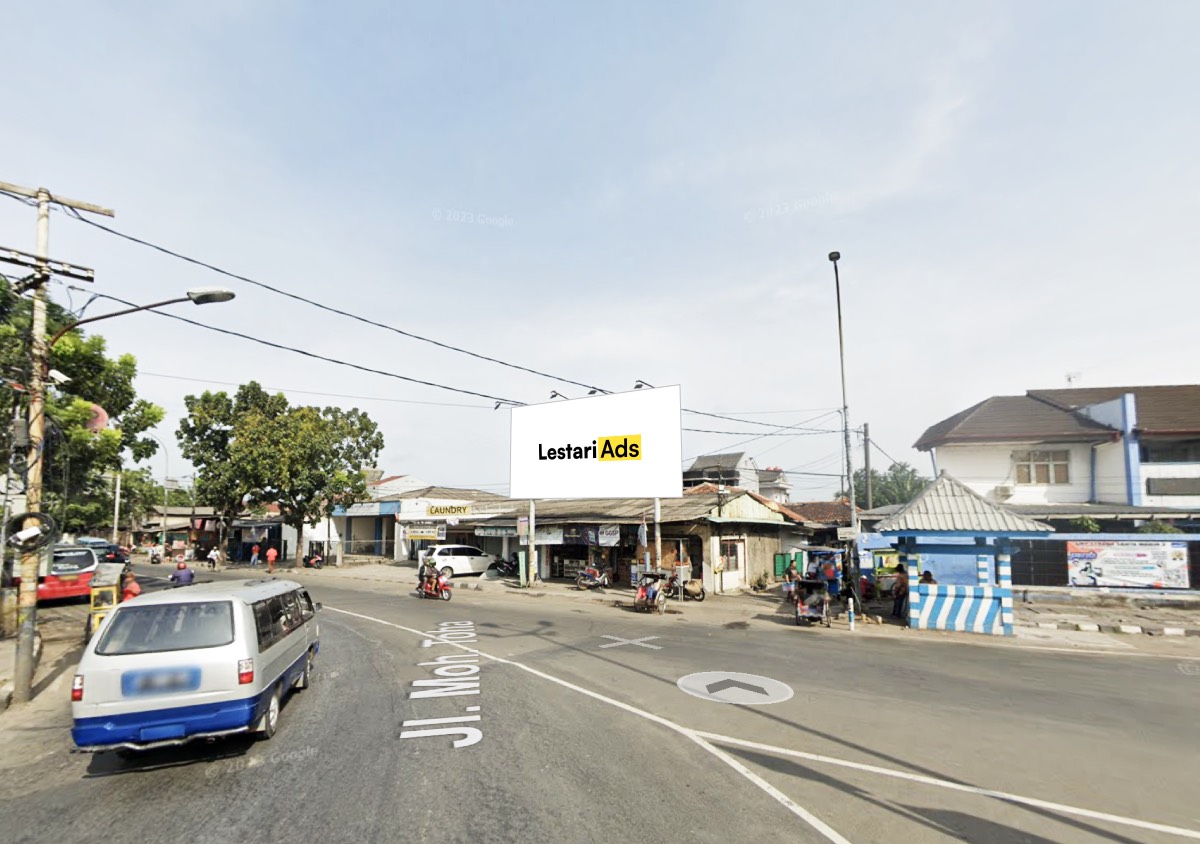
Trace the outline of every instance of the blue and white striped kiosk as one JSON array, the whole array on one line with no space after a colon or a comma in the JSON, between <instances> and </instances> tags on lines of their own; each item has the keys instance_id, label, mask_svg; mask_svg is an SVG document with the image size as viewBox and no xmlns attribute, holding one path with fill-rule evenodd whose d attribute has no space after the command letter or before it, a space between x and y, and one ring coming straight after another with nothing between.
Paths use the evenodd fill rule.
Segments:
<instances>
[{"instance_id":1,"label":"blue and white striped kiosk","mask_svg":"<svg viewBox=\"0 0 1200 844\"><path fill-rule=\"evenodd\" d=\"M906 566L909 578L909 602L908 625L913 628L1013 636L1012 568L1013 539L1042 538L1053 531L1053 527L1014 513L983 498L944 471L926 490L875 528L878 533L895 538L900 562ZM917 563L921 555L975 555L975 584L920 584Z\"/></svg>"}]
</instances>

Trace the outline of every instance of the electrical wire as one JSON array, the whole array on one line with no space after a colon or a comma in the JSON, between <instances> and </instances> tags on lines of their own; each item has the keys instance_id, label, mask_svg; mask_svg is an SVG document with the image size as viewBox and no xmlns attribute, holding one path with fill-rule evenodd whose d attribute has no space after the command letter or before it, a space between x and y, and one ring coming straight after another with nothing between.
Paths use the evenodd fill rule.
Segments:
<instances>
[{"instance_id":1,"label":"electrical wire","mask_svg":"<svg viewBox=\"0 0 1200 844\"><path fill-rule=\"evenodd\" d=\"M356 321L392 332L406 337L513 369L579 387L608 394L612 391L506 361L426 337L337 308L322 303L228 270L123 232L83 216L78 210L56 203L61 210L72 218L117 237L224 276ZM782 426L687 408L680 408L685 412L725 420L777 429L792 428L796 426ZM22 197L5 194L26 204L33 204ZM459 391L475 395L483 395L467 391Z\"/></svg>"},{"instance_id":2,"label":"electrical wire","mask_svg":"<svg viewBox=\"0 0 1200 844\"><path fill-rule=\"evenodd\" d=\"M147 312L193 325L201 328L262 345L370 373L422 385L520 406L524 403L491 395L423 380L328 357L316 353L209 325L174 314L155 310L148 310ZM100 297L133 307L138 305L107 294L97 293Z\"/></svg>"}]
</instances>

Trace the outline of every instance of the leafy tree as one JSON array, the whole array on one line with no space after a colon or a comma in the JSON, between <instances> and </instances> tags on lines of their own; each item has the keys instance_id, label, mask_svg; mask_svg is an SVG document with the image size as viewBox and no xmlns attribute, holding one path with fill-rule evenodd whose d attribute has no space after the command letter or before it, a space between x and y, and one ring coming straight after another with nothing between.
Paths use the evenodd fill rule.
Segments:
<instances>
[{"instance_id":1,"label":"leafy tree","mask_svg":"<svg viewBox=\"0 0 1200 844\"><path fill-rule=\"evenodd\" d=\"M1072 520L1070 523L1071 528L1079 533L1098 533L1102 530L1098 521L1090 517L1084 516Z\"/></svg>"},{"instance_id":2,"label":"leafy tree","mask_svg":"<svg viewBox=\"0 0 1200 844\"><path fill-rule=\"evenodd\" d=\"M269 395L254 381L240 387L233 399L223 392L184 397L188 412L177 433L183 455L197 468L197 498L230 521L244 508L277 503L285 523L298 530L296 558L303 556L303 527L331 514L334 506L366 498L366 481L363 468L373 464L384 445L376 424L362 411L289 405L283 394Z\"/></svg>"},{"instance_id":3,"label":"leafy tree","mask_svg":"<svg viewBox=\"0 0 1200 844\"><path fill-rule=\"evenodd\" d=\"M923 477L909 464L901 462L892 464L885 472L871 470L872 488L872 506L876 507L901 504L906 504L918 495L931 483L930 479ZM855 504L860 507L865 507L867 502L865 468L854 471ZM845 499L846 493L844 489L838 492L838 498Z\"/></svg>"},{"instance_id":4,"label":"leafy tree","mask_svg":"<svg viewBox=\"0 0 1200 844\"><path fill-rule=\"evenodd\" d=\"M1136 533L1153 534L1175 534L1184 533L1181 529L1170 523L1151 520L1143 524L1136 529Z\"/></svg>"},{"instance_id":5,"label":"leafy tree","mask_svg":"<svg viewBox=\"0 0 1200 844\"><path fill-rule=\"evenodd\" d=\"M244 467L235 462L231 449L239 422L254 413L271 420L288 410L287 398L281 394L270 395L253 381L239 387L232 399L226 392L205 392L199 396L186 396L184 400L188 414L181 422L176 435L182 454L197 470L195 493L197 502L212 507L220 519L220 548L224 549L226 528L255 496L256 486Z\"/></svg>"},{"instance_id":6,"label":"leafy tree","mask_svg":"<svg viewBox=\"0 0 1200 844\"><path fill-rule=\"evenodd\" d=\"M233 463L248 474L261 501L271 500L278 504L283 521L297 530L296 561L303 557L303 528L331 515L336 506L366 498L366 477L363 469L375 462L384 443L377 426L367 415L356 408L346 411L337 408L293 407L285 413L273 417L255 411L240 419L230 452Z\"/></svg>"},{"instance_id":7,"label":"leafy tree","mask_svg":"<svg viewBox=\"0 0 1200 844\"><path fill-rule=\"evenodd\" d=\"M62 385L48 384L45 398L46 430L43 454L43 509L60 519L62 529L72 532L95 529L111 523L111 509L105 514L102 507L106 485L103 474L120 469L123 459L144 460L157 452L157 442L143 434L163 419L164 409L137 397L133 384L136 374L136 360L131 354L109 359L103 337L70 329L50 351L50 367L64 373L70 380ZM16 294L7 280L0 275L0 370L9 385L28 384L30 363L28 354L32 322L32 301ZM47 332L52 335L75 317L51 300L47 304ZM95 404L108 413L109 425L95 433L89 429ZM0 447L6 455L12 442L8 424L0 424Z\"/></svg>"}]
</instances>

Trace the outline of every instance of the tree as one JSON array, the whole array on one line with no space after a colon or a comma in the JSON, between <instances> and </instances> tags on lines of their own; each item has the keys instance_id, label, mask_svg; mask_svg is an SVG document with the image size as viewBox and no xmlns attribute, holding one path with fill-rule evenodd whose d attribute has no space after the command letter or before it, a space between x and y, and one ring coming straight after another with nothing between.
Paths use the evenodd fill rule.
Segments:
<instances>
[{"instance_id":1,"label":"tree","mask_svg":"<svg viewBox=\"0 0 1200 844\"><path fill-rule=\"evenodd\" d=\"M330 407L290 406L282 394L269 395L254 381L240 387L232 399L223 392L184 397L188 412L177 433L183 455L197 467L197 498L230 521L245 507L273 503L278 505L284 522L298 531L296 558L303 556L303 527L331 514L335 506L366 498L365 467L373 465L384 445L376 424L357 408L346 411Z\"/></svg>"},{"instance_id":2,"label":"tree","mask_svg":"<svg viewBox=\"0 0 1200 844\"><path fill-rule=\"evenodd\" d=\"M223 391L215 393L208 391L199 396L184 396L188 414L181 422L176 435L182 454L197 470L195 490L197 502L213 508L220 522L220 548L224 550L226 528L256 495L257 488L246 470L235 461L230 449L240 421L254 413L271 420L288 410L287 398L281 394L270 395L253 381L239 387L233 398Z\"/></svg>"},{"instance_id":3,"label":"tree","mask_svg":"<svg viewBox=\"0 0 1200 844\"><path fill-rule=\"evenodd\" d=\"M103 337L70 329L50 351L50 365L71 379L63 384L51 384L46 391L46 432L43 453L43 509L58 519L63 530L73 532L95 529L111 523L111 493L107 494L110 508L104 513L105 473L118 470L127 456L136 462L157 453L157 442L141 435L162 420L164 409L137 397L133 384L137 372L136 360L131 354L109 359ZM30 301L16 294L6 279L0 275L0 372L9 384L28 384L30 363L28 353L32 322ZM76 318L54 302L47 302L47 331L51 335ZM108 417L107 427L92 431L94 405L102 408ZM8 424L0 424L0 447L6 455L12 439Z\"/></svg>"},{"instance_id":4,"label":"tree","mask_svg":"<svg viewBox=\"0 0 1200 844\"><path fill-rule=\"evenodd\" d=\"M233 463L248 474L262 500L273 500L278 506L284 522L297 530L296 561L302 558L304 527L331 515L336 506L366 498L366 467L374 464L384 444L382 435L373 421L357 408L346 411L331 407L320 409L305 406L290 408L287 412L273 417L261 412L252 412L240 419L230 453Z\"/></svg>"},{"instance_id":5,"label":"tree","mask_svg":"<svg viewBox=\"0 0 1200 844\"><path fill-rule=\"evenodd\" d=\"M1181 529L1168 522L1161 522L1156 520L1152 520L1144 523L1136 529L1136 533L1151 534L1175 534L1184 533Z\"/></svg>"},{"instance_id":6,"label":"tree","mask_svg":"<svg viewBox=\"0 0 1200 844\"><path fill-rule=\"evenodd\" d=\"M894 463L884 472L871 470L872 488L872 507L906 504L922 492L931 483L930 479L923 477L907 463ZM867 502L865 468L854 471L854 481L855 503L860 507L865 507ZM844 489L839 492L838 496L844 499L846 494Z\"/></svg>"}]
</instances>

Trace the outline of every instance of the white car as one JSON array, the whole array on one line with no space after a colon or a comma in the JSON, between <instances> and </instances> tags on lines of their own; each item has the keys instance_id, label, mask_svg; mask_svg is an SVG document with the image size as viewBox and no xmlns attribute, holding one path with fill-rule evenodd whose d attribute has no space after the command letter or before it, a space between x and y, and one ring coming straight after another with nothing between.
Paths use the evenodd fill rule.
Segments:
<instances>
[{"instance_id":1,"label":"white car","mask_svg":"<svg viewBox=\"0 0 1200 844\"><path fill-rule=\"evenodd\" d=\"M463 545L436 545L424 550L421 557L422 562L431 562L443 575L450 576L484 572L495 563L495 558L491 555L486 554L476 547Z\"/></svg>"}]
</instances>

